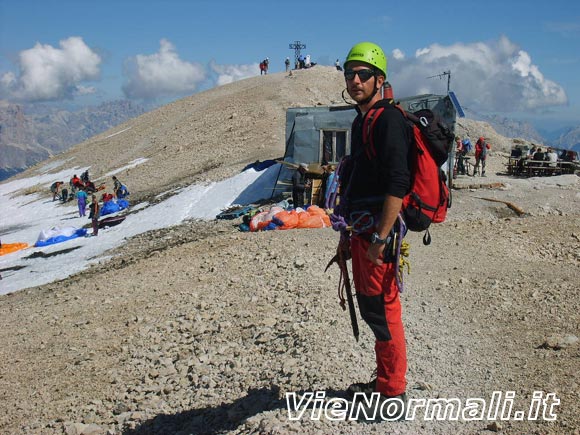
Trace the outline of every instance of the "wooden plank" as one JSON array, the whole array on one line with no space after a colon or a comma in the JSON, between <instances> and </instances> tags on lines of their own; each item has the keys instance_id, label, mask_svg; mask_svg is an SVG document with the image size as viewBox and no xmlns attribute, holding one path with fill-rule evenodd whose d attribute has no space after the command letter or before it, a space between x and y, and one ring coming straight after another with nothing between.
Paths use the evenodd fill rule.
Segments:
<instances>
[{"instance_id":1,"label":"wooden plank","mask_svg":"<svg viewBox=\"0 0 580 435\"><path fill-rule=\"evenodd\" d=\"M320 201L322 192L321 193L322 181L321 179L312 179L311 195L311 199L310 203L313 204L318 205Z\"/></svg>"}]
</instances>

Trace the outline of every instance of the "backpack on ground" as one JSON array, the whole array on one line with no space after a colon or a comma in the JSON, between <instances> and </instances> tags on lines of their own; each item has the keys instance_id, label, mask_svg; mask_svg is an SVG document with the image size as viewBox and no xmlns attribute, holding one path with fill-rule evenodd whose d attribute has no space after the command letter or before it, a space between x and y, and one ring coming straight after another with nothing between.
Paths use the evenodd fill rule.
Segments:
<instances>
[{"instance_id":1,"label":"backpack on ground","mask_svg":"<svg viewBox=\"0 0 580 435\"><path fill-rule=\"evenodd\" d=\"M446 177L441 167L447 160L454 140L454 135L444 122L432 111L428 109L423 109L413 113L408 113L400 106L396 105L412 127L413 135L411 144L412 148L412 176L410 192L403 198L402 215L408 230L414 231L427 231L423 239L425 245L430 244L431 238L428 229L431 223L441 223L446 219L447 210L451 205L451 195L446 183ZM368 158L376 154L373 141L373 128L374 124L384 109L380 107L369 111L363 123L363 143L371 146L365 146Z\"/></svg>"}]
</instances>

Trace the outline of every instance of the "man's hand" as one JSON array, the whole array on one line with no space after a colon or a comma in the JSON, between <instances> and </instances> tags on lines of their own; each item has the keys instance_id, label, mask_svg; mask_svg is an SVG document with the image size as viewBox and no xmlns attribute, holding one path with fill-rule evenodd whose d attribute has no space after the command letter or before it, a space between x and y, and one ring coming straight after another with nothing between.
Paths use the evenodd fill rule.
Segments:
<instances>
[{"instance_id":1,"label":"man's hand","mask_svg":"<svg viewBox=\"0 0 580 435\"><path fill-rule=\"evenodd\" d=\"M383 264L382 257L382 253L386 245L382 244L373 244L371 243L368 248L366 253L367 257L373 264L377 265L381 265Z\"/></svg>"}]
</instances>

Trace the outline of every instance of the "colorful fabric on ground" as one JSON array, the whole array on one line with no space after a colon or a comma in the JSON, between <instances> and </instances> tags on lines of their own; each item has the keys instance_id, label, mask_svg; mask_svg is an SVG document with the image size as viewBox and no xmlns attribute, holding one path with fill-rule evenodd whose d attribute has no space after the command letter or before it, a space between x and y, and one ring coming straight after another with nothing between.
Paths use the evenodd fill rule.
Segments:
<instances>
[{"instance_id":1,"label":"colorful fabric on ground","mask_svg":"<svg viewBox=\"0 0 580 435\"><path fill-rule=\"evenodd\" d=\"M41 247L59 243L76 238L86 236L87 230L83 228L79 229L72 227L66 227L62 228L58 227L54 227L48 230L42 230L34 246L37 247Z\"/></svg>"},{"instance_id":2,"label":"colorful fabric on ground","mask_svg":"<svg viewBox=\"0 0 580 435\"><path fill-rule=\"evenodd\" d=\"M19 251L20 250L27 248L29 245L26 243L3 243L1 247L0 248L0 256Z\"/></svg>"}]
</instances>

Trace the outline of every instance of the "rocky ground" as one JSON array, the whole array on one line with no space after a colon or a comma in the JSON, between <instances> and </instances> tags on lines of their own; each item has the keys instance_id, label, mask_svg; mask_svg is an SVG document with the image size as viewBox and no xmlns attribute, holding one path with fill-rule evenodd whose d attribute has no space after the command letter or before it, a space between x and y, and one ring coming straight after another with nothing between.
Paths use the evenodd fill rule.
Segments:
<instances>
[{"instance_id":1,"label":"rocky ground","mask_svg":"<svg viewBox=\"0 0 580 435\"><path fill-rule=\"evenodd\" d=\"M193 222L135 237L113 258L67 280L1 297L0 310L0 432L7 434L310 434L325 433L478 434L490 430L508 434L576 434L580 425L578 278L580 254L580 186L578 176L520 180L490 174L489 182L502 181L506 188L454 190L455 201L447 222L432 228L433 244L423 247L420 234L411 233L411 271L402 297L409 355L408 392L410 398L483 398L490 401L493 391L516 391L515 409L528 409L533 392L555 393L560 400L555 422L501 421L412 421L368 426L353 422L289 420L284 395L288 392L326 391L328 396L339 395L350 382L368 380L373 368L373 340L363 324L360 344L351 335L348 315L337 305L337 269L323 272L338 239L332 229L240 233L233 222ZM491 197L517 203L527 214L519 218L504 204L484 201L477 197ZM457 186L474 183L473 177L459 177Z\"/></svg>"},{"instance_id":2,"label":"rocky ground","mask_svg":"<svg viewBox=\"0 0 580 435\"><path fill-rule=\"evenodd\" d=\"M353 340L348 316L338 305L336 267L324 272L338 239L332 229L241 233L237 221L193 222L136 236L96 266L62 281L0 297L0 434L109 434L318 434L323 433L480 434L492 431L509 434L579 434L580 422L580 301L578 281L580 262L580 178L574 175L519 180L501 175L507 155L493 149L486 178L459 176L447 222L432 227L433 244L425 248L420 233L409 234L411 268L402 297L409 357L408 396L413 399L482 398L489 402L494 391L515 391L514 410L528 410L534 391L557 394L556 421L426 421L420 412L414 421L365 425L354 422L304 419L289 421L284 393L325 391L328 397L340 396L351 382L369 380L374 366L372 336L361 320L361 342ZM92 164L95 177L143 156L151 160L119 175L137 198L152 198L158 193L198 180L224 178L254 160L278 157L284 150L284 109L289 106L338 103L342 84L334 69L322 69L247 80L177 102L119 128L118 135L103 134L56 158L68 164ZM520 217L504 204L480 198L508 201L525 212Z\"/></svg>"}]
</instances>

